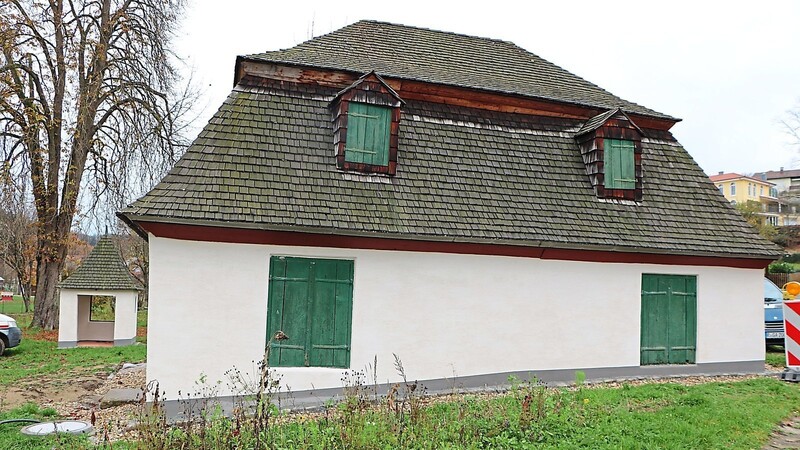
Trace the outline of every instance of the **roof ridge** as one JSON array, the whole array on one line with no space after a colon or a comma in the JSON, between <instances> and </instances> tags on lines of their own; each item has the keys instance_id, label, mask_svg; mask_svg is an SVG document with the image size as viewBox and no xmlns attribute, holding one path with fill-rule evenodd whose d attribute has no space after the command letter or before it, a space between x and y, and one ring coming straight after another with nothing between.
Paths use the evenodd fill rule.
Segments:
<instances>
[{"instance_id":1,"label":"roof ridge","mask_svg":"<svg viewBox=\"0 0 800 450\"><path fill-rule=\"evenodd\" d=\"M431 28L397 23L370 19L363 19L341 28L340 30L348 27L357 25L361 23L368 23L388 25L409 29L413 29L420 30L442 34L453 35L470 38L475 38L490 41L508 44L518 47L514 42L501 39L456 32L451 31L439 30Z\"/></svg>"},{"instance_id":2,"label":"roof ridge","mask_svg":"<svg viewBox=\"0 0 800 450\"><path fill-rule=\"evenodd\" d=\"M373 71L383 76L517 95L605 110L621 106L626 112L664 119L676 122L680 120L625 99L511 41L376 20L361 20L307 40L288 48L248 54L239 58L283 64L339 70L362 74Z\"/></svg>"},{"instance_id":3,"label":"roof ridge","mask_svg":"<svg viewBox=\"0 0 800 450\"><path fill-rule=\"evenodd\" d=\"M367 23L381 25L387 25L406 29L426 31L441 34L450 35L501 43L513 46L518 48L541 59L543 58L528 51L511 41L500 39L449 31L439 30L430 28L403 24L385 21L370 19L362 19L331 31L310 38L297 43L290 47L256 53L252 53L244 56L252 56L285 51L290 50L302 45L307 44L333 34L338 33L361 24Z\"/></svg>"}]
</instances>

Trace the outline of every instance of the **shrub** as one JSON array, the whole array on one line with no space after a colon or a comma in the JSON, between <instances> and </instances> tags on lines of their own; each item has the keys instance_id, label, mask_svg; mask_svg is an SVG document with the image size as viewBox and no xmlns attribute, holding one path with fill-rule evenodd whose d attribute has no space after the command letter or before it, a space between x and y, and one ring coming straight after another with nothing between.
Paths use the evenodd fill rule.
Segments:
<instances>
[{"instance_id":1,"label":"shrub","mask_svg":"<svg viewBox=\"0 0 800 450\"><path fill-rule=\"evenodd\" d=\"M786 255L780 259L780 262L791 263L800 263L800 253L794 253L792 254Z\"/></svg>"},{"instance_id":2,"label":"shrub","mask_svg":"<svg viewBox=\"0 0 800 450\"><path fill-rule=\"evenodd\" d=\"M771 263L768 268L768 273L791 273L795 272L793 264L785 262L778 262L774 263Z\"/></svg>"}]
</instances>

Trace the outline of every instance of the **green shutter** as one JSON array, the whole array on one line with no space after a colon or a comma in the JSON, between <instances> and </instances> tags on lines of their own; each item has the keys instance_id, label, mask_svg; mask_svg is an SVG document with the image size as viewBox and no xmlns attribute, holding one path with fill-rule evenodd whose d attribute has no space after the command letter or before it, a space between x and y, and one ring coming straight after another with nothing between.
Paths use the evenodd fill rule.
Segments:
<instances>
[{"instance_id":1,"label":"green shutter","mask_svg":"<svg viewBox=\"0 0 800 450\"><path fill-rule=\"evenodd\" d=\"M635 172L634 145L632 141L612 139L604 139L604 187L607 189L635 189Z\"/></svg>"},{"instance_id":2,"label":"green shutter","mask_svg":"<svg viewBox=\"0 0 800 450\"><path fill-rule=\"evenodd\" d=\"M273 256L270 261L267 337L268 342L278 331L283 331L289 339L271 342L269 362L271 366L284 366L349 367L352 306L353 261L342 260L299 258Z\"/></svg>"},{"instance_id":3,"label":"green shutter","mask_svg":"<svg viewBox=\"0 0 800 450\"><path fill-rule=\"evenodd\" d=\"M347 134L345 152L345 161L380 166L387 166L389 161L389 148L391 117L391 108L361 103L351 102L348 108Z\"/></svg>"},{"instance_id":4,"label":"green shutter","mask_svg":"<svg viewBox=\"0 0 800 450\"><path fill-rule=\"evenodd\" d=\"M686 364L695 362L696 344L696 276L643 274L642 279L641 318L641 365L660 364Z\"/></svg>"}]
</instances>

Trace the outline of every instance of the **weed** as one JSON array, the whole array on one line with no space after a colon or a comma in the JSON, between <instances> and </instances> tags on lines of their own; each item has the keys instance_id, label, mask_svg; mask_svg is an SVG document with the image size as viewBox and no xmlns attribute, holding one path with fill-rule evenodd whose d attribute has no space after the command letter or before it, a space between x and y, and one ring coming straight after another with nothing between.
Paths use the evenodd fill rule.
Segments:
<instances>
[{"instance_id":1,"label":"weed","mask_svg":"<svg viewBox=\"0 0 800 450\"><path fill-rule=\"evenodd\" d=\"M251 399L272 405L259 416L257 408L240 408L227 418L217 407L191 427L156 420L143 424L145 435L135 444L142 449L180 448L190 450L221 448L256 450L290 448L333 449L412 448L698 448L760 448L774 425L794 411L800 402L800 392L793 386L768 378L737 382L683 386L669 383L639 385L623 384L621 388L579 385L577 389L549 387L535 379L527 381L509 380L512 386L507 393L499 395L464 395L449 397L447 401L423 398L424 390L417 382L410 381L400 358L395 356L395 368L402 381L392 385L383 401L377 404L369 401L373 394L367 382L367 370L348 370L341 375L346 398L338 404L328 400L320 413L313 416L283 414L274 403L275 382L268 369L259 375L261 390Z\"/></svg>"}]
</instances>

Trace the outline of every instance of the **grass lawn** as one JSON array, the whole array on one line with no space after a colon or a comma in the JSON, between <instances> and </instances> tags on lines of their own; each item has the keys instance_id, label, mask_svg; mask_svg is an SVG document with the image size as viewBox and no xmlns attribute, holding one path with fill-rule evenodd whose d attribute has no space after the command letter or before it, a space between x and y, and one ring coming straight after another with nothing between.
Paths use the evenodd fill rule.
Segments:
<instances>
[{"instance_id":1,"label":"grass lawn","mask_svg":"<svg viewBox=\"0 0 800 450\"><path fill-rule=\"evenodd\" d=\"M24 312L24 304L20 295L13 296L13 301L9 302L0 302L0 314L3 314L11 316L16 319L18 325L22 328L27 328L32 320L34 299L31 299L31 310L27 313Z\"/></svg>"},{"instance_id":2,"label":"grass lawn","mask_svg":"<svg viewBox=\"0 0 800 450\"><path fill-rule=\"evenodd\" d=\"M109 372L122 362L143 362L146 357L146 345L104 348L81 348L57 350L57 334L28 328L33 313L25 313L21 297L16 295L13 302L0 302L0 311L5 310L7 314L15 318L23 331L23 342L17 347L7 349L5 354L0 358L0 386L6 386L28 378L45 377L56 375L66 378L102 371ZM146 322L146 312L140 312L139 320Z\"/></svg>"},{"instance_id":3,"label":"grass lawn","mask_svg":"<svg viewBox=\"0 0 800 450\"><path fill-rule=\"evenodd\" d=\"M363 407L352 401L333 406L329 412L316 418L272 425L263 432L262 448L350 449L446 448L451 449L577 449L581 448L602 449L744 449L761 448L782 420L797 413L800 406L800 389L794 384L765 377L743 381L685 386L675 383L572 389L522 386L503 396L489 398L477 395L452 396L450 400L423 404L415 413L406 405L390 407L385 401L376 407ZM114 444L113 448L159 449L164 448L254 448L248 420L244 417L238 426L228 419L210 419L204 433L198 428L170 429L156 421L148 425L140 441ZM92 446L84 438L34 439L21 436L18 431L21 425L0 425L0 449L46 449L109 448ZM27 405L1 414L0 419L22 418L55 419L54 411Z\"/></svg>"},{"instance_id":4,"label":"grass lawn","mask_svg":"<svg viewBox=\"0 0 800 450\"><path fill-rule=\"evenodd\" d=\"M101 371L110 372L122 362L143 362L146 357L146 345L137 345L122 347L98 348L79 348L58 350L56 342L32 339L26 339L23 334L23 342L17 347L8 350L0 359L0 387L10 385L21 380L38 376L58 375L62 377L72 377Z\"/></svg>"},{"instance_id":5,"label":"grass lawn","mask_svg":"<svg viewBox=\"0 0 800 450\"><path fill-rule=\"evenodd\" d=\"M451 400L429 403L417 400L418 409L413 408L415 400L391 404L385 401L375 407L364 407L354 398L330 408L329 412L312 420L302 420L279 424L273 422L263 430L261 448L356 449L436 448L459 449L665 449L749 449L762 447L772 431L783 419L797 414L800 407L800 390L797 385L766 377L750 380L689 386L671 383L573 389L547 389L537 386L522 386L503 396L489 398L477 395L454 396ZM142 449L179 448L191 449L210 448L253 448L252 419L240 416L239 420L218 419L209 421L203 432L198 429L172 429L151 424L144 438L135 443Z\"/></svg>"},{"instance_id":6,"label":"grass lawn","mask_svg":"<svg viewBox=\"0 0 800 450\"><path fill-rule=\"evenodd\" d=\"M767 346L765 358L765 362L770 365L776 367L785 367L786 359L784 348L780 346L775 346L771 345Z\"/></svg>"},{"instance_id":7,"label":"grass lawn","mask_svg":"<svg viewBox=\"0 0 800 450\"><path fill-rule=\"evenodd\" d=\"M22 435L19 430L29 424L23 423L0 424L0 448L7 450L33 450L70 449L93 448L85 436L59 436L35 437ZM43 421L52 421L58 419L56 411L48 408L40 408L33 404L29 404L12 410L0 413L0 421L11 419L28 418Z\"/></svg>"},{"instance_id":8,"label":"grass lawn","mask_svg":"<svg viewBox=\"0 0 800 450\"><path fill-rule=\"evenodd\" d=\"M123 362L140 362L146 359L146 345L139 345L126 347L57 349L57 333L28 328L33 314L24 312L24 307L20 297L15 295L14 302L0 302L0 312L14 317L23 331L23 341L18 347L7 349L5 354L0 358L0 404L2 404L2 392L12 387L38 389L100 372L108 373ZM45 438L24 436L19 433L19 429L26 424L2 424L0 428L0 449L13 449L93 448L85 437L54 436ZM0 421L13 418L32 418L45 421L57 419L56 411L49 409L42 409L33 403L0 412ZM146 324L146 311L143 319Z\"/></svg>"}]
</instances>

